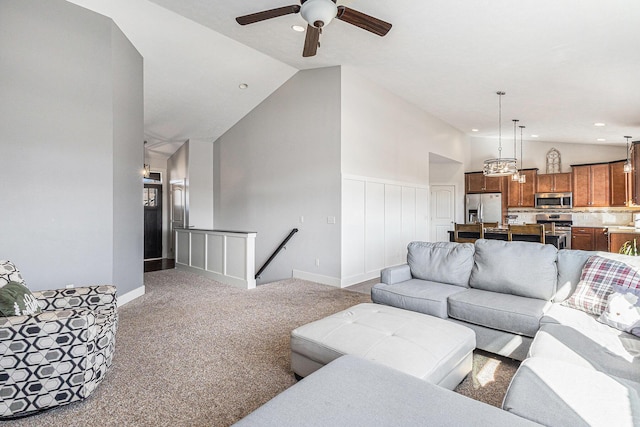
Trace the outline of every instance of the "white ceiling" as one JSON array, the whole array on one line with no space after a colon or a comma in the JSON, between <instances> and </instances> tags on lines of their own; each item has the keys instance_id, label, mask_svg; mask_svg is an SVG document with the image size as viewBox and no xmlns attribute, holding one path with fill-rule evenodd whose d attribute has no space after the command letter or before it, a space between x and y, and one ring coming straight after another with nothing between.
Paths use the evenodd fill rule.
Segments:
<instances>
[{"instance_id":1,"label":"white ceiling","mask_svg":"<svg viewBox=\"0 0 640 427\"><path fill-rule=\"evenodd\" d=\"M324 29L317 57L301 58L304 34L292 31L292 24L305 24L298 13L242 27L235 22L234 17L272 8L298 3L294 0L69 0L112 17L145 58L145 133L152 144L198 138L217 138L298 70L338 65L352 66L361 74L471 136L498 137L498 90L503 90L503 134L511 132L514 117L526 126L525 140L538 133L540 140L558 142L597 143L596 138L605 138L611 144L624 144L624 134L640 138L640 0L621 0L337 0L342 4L392 23L391 32L382 38L336 19ZM237 88L242 81L250 86L245 91ZM606 123L605 127L593 127L596 122Z\"/></svg>"}]
</instances>

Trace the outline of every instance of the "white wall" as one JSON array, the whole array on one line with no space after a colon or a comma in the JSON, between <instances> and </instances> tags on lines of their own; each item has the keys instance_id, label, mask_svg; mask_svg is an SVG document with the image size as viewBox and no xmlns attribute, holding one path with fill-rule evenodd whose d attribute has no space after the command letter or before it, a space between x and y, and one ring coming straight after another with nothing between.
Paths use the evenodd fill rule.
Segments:
<instances>
[{"instance_id":1,"label":"white wall","mask_svg":"<svg viewBox=\"0 0 640 427\"><path fill-rule=\"evenodd\" d=\"M463 133L359 75L349 67L342 67L341 169L343 176L342 278L341 285L345 286L377 276L381 268L406 262L406 245L413 240L429 240L429 190L432 163L432 156L449 165L457 173L447 176L439 174L439 184L451 184L459 188L464 186L463 169L467 139ZM463 217L462 194L457 194L459 217ZM442 166L434 165L439 171Z\"/></svg>"},{"instance_id":2,"label":"white wall","mask_svg":"<svg viewBox=\"0 0 640 427\"><path fill-rule=\"evenodd\" d=\"M142 59L109 19L63 1L3 0L0 4L0 94L0 142L4 163L0 171L3 193L0 199L0 257L13 260L20 267L29 286L35 289L49 289L75 284L115 283L120 295L142 287L142 208L141 204L142 124Z\"/></svg>"},{"instance_id":3,"label":"white wall","mask_svg":"<svg viewBox=\"0 0 640 427\"><path fill-rule=\"evenodd\" d=\"M342 67L342 173L420 184L429 184L429 154L433 153L457 162L464 162L467 145L466 135L387 90L367 80L348 67Z\"/></svg>"},{"instance_id":4,"label":"white wall","mask_svg":"<svg viewBox=\"0 0 640 427\"><path fill-rule=\"evenodd\" d=\"M215 178L215 228L230 230L256 231L256 269L260 267L294 227L300 230L263 274L260 283L291 277L293 269L305 273L318 280L340 280L340 264L340 68L326 68L299 72L216 141L214 150ZM329 224L328 217L335 217L335 224Z\"/></svg>"},{"instance_id":5,"label":"white wall","mask_svg":"<svg viewBox=\"0 0 640 427\"><path fill-rule=\"evenodd\" d=\"M190 139L188 142L189 148L188 174L189 226L201 229L213 229L214 225L213 186L214 186L213 157L213 141L209 140Z\"/></svg>"},{"instance_id":6,"label":"white wall","mask_svg":"<svg viewBox=\"0 0 640 427\"><path fill-rule=\"evenodd\" d=\"M546 154L552 147L560 151L562 160L562 172L571 172L571 164L595 163L626 159L626 146L612 145L580 144L564 143L529 140L523 140L523 152L524 168L539 168L538 173L546 173ZM466 167L466 171L478 171L482 170L484 160L497 157L498 153L498 138L471 138L469 145L469 160ZM502 138L502 157L513 157L513 139ZM520 157L520 144L518 136L517 146L518 162Z\"/></svg>"}]
</instances>

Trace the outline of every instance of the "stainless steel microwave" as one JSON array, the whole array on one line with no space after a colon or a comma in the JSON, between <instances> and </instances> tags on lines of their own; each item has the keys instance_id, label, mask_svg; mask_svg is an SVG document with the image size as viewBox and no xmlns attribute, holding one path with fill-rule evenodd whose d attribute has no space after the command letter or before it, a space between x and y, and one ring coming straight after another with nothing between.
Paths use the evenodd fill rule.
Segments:
<instances>
[{"instance_id":1,"label":"stainless steel microwave","mask_svg":"<svg viewBox=\"0 0 640 427\"><path fill-rule=\"evenodd\" d=\"M565 193L535 193L535 208L544 209L572 209L572 192L567 192Z\"/></svg>"}]
</instances>

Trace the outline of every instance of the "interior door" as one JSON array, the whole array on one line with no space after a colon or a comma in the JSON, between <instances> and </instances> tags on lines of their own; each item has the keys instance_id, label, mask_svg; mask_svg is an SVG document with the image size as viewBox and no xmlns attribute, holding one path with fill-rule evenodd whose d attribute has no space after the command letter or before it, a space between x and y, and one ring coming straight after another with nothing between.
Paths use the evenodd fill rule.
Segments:
<instances>
[{"instance_id":1,"label":"interior door","mask_svg":"<svg viewBox=\"0 0 640 427\"><path fill-rule=\"evenodd\" d=\"M455 221L455 185L431 185L430 201L431 223L430 241L437 242L441 241L446 242L450 240L448 232L453 230L453 225Z\"/></svg>"},{"instance_id":2,"label":"interior door","mask_svg":"<svg viewBox=\"0 0 640 427\"><path fill-rule=\"evenodd\" d=\"M143 193L144 217L144 260L149 259L162 258L162 184L144 184Z\"/></svg>"},{"instance_id":3,"label":"interior door","mask_svg":"<svg viewBox=\"0 0 640 427\"><path fill-rule=\"evenodd\" d=\"M184 182L172 182L170 185L171 204L170 219L170 247L168 253L169 258L175 258L175 229L185 227L186 216L185 197L185 187Z\"/></svg>"}]
</instances>

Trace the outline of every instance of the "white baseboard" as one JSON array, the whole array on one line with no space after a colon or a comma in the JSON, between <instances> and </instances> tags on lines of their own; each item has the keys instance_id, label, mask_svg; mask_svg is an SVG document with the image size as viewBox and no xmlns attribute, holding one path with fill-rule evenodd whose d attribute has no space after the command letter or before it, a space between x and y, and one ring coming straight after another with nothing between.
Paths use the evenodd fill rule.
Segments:
<instances>
[{"instance_id":1,"label":"white baseboard","mask_svg":"<svg viewBox=\"0 0 640 427\"><path fill-rule=\"evenodd\" d=\"M341 279L317 274L316 274L298 270L292 270L292 277L298 279L311 281L339 288L341 287Z\"/></svg>"},{"instance_id":2,"label":"white baseboard","mask_svg":"<svg viewBox=\"0 0 640 427\"><path fill-rule=\"evenodd\" d=\"M380 270L375 271L346 278L341 279L341 287L347 287L376 278L380 278Z\"/></svg>"},{"instance_id":3,"label":"white baseboard","mask_svg":"<svg viewBox=\"0 0 640 427\"><path fill-rule=\"evenodd\" d=\"M124 305L145 294L145 285L137 288L122 295L117 295L117 304L119 308Z\"/></svg>"}]
</instances>

